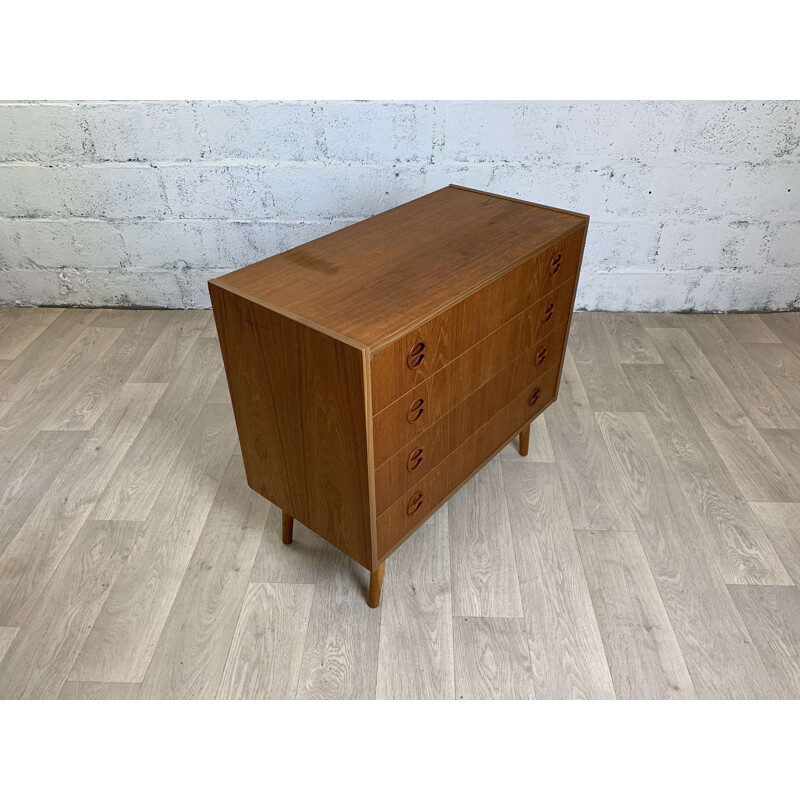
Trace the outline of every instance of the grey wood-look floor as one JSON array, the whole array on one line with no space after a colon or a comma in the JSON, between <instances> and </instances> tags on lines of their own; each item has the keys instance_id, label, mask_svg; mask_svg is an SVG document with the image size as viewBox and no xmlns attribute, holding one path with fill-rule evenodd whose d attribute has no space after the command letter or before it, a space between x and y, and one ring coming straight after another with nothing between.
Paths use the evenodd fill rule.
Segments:
<instances>
[{"instance_id":1,"label":"grey wood-look floor","mask_svg":"<svg viewBox=\"0 0 800 800\"><path fill-rule=\"evenodd\" d=\"M183 698L799 698L800 683L800 313L766 315L576 314L559 399L533 426L528 458L509 445L388 560L380 609L366 606L367 572L298 524L292 546L281 545L280 511L247 488L210 311L133 311L0 308L0 697L86 699Z\"/></svg>"}]
</instances>

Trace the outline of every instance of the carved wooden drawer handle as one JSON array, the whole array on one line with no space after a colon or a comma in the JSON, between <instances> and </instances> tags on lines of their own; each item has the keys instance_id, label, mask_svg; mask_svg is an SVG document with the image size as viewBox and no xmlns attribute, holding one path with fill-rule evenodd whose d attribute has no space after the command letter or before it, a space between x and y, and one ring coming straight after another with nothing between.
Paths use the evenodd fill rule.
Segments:
<instances>
[{"instance_id":1,"label":"carved wooden drawer handle","mask_svg":"<svg viewBox=\"0 0 800 800\"><path fill-rule=\"evenodd\" d=\"M424 398L419 398L413 401L408 410L406 418L409 423L414 423L422 416L424 409Z\"/></svg>"},{"instance_id":2,"label":"carved wooden drawer handle","mask_svg":"<svg viewBox=\"0 0 800 800\"><path fill-rule=\"evenodd\" d=\"M547 352L547 347L543 347L536 353L535 363L538 367L545 359Z\"/></svg>"},{"instance_id":3,"label":"carved wooden drawer handle","mask_svg":"<svg viewBox=\"0 0 800 800\"><path fill-rule=\"evenodd\" d=\"M423 493L417 492L411 499L407 507L407 515L411 516L417 512L422 505L423 501Z\"/></svg>"},{"instance_id":4,"label":"carved wooden drawer handle","mask_svg":"<svg viewBox=\"0 0 800 800\"><path fill-rule=\"evenodd\" d=\"M409 456L407 462L407 470L411 472L418 468L422 462L423 458L423 448L419 447L412 451Z\"/></svg>"},{"instance_id":5,"label":"carved wooden drawer handle","mask_svg":"<svg viewBox=\"0 0 800 800\"><path fill-rule=\"evenodd\" d=\"M421 365L425 357L425 343L421 341L415 344L408 352L406 361L408 368L415 369Z\"/></svg>"},{"instance_id":6,"label":"carved wooden drawer handle","mask_svg":"<svg viewBox=\"0 0 800 800\"><path fill-rule=\"evenodd\" d=\"M554 276L558 272L560 268L562 255L559 253L552 258L549 271L550 276Z\"/></svg>"},{"instance_id":7,"label":"carved wooden drawer handle","mask_svg":"<svg viewBox=\"0 0 800 800\"><path fill-rule=\"evenodd\" d=\"M528 401L528 405L532 407L536 404L539 398L541 393L540 388L537 387L530 396Z\"/></svg>"},{"instance_id":8,"label":"carved wooden drawer handle","mask_svg":"<svg viewBox=\"0 0 800 800\"><path fill-rule=\"evenodd\" d=\"M543 322L548 322L552 318L554 311L554 303L549 303L544 312L542 319Z\"/></svg>"}]
</instances>

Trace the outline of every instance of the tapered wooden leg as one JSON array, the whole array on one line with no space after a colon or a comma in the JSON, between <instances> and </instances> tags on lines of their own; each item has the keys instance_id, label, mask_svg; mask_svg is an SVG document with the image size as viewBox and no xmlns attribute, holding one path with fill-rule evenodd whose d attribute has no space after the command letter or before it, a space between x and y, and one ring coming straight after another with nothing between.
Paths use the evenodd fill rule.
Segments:
<instances>
[{"instance_id":1,"label":"tapered wooden leg","mask_svg":"<svg viewBox=\"0 0 800 800\"><path fill-rule=\"evenodd\" d=\"M294 518L284 511L282 513L282 542L287 545L292 543L293 537L293 524Z\"/></svg>"},{"instance_id":2,"label":"tapered wooden leg","mask_svg":"<svg viewBox=\"0 0 800 800\"><path fill-rule=\"evenodd\" d=\"M385 561L379 565L375 571L371 572L370 577L368 604L371 608L376 608L379 606L385 567Z\"/></svg>"},{"instance_id":3,"label":"tapered wooden leg","mask_svg":"<svg viewBox=\"0 0 800 800\"><path fill-rule=\"evenodd\" d=\"M530 434L530 423L519 433L519 449L520 455L524 457L528 455Z\"/></svg>"}]
</instances>

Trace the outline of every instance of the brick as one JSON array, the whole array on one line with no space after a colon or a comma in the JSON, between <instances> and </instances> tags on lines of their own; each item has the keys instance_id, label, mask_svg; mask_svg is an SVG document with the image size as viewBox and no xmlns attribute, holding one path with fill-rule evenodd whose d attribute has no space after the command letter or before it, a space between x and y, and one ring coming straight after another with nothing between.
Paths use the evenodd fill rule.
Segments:
<instances>
[{"instance_id":1,"label":"brick","mask_svg":"<svg viewBox=\"0 0 800 800\"><path fill-rule=\"evenodd\" d=\"M115 102L98 104L87 104L82 107L86 128L93 144L92 158L99 161L140 161L199 160L204 154L202 137L198 125L197 104L186 102Z\"/></svg>"},{"instance_id":2,"label":"brick","mask_svg":"<svg viewBox=\"0 0 800 800\"><path fill-rule=\"evenodd\" d=\"M86 140L81 124L77 106L73 104L0 103L0 162L13 161L25 161L49 163L77 162L83 159Z\"/></svg>"}]
</instances>

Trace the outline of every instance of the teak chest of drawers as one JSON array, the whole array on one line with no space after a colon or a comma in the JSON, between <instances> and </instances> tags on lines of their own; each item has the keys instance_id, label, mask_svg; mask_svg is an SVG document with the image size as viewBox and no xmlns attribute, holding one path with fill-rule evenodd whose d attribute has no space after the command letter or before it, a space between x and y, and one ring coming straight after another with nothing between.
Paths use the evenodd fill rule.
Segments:
<instances>
[{"instance_id":1,"label":"teak chest of drawers","mask_svg":"<svg viewBox=\"0 0 800 800\"><path fill-rule=\"evenodd\" d=\"M283 509L283 542L290 543L295 518L372 572L368 604L378 606L385 559L426 519L517 434L526 455L530 422L556 398L589 217L453 185L324 237L208 282L249 486Z\"/></svg>"}]
</instances>

